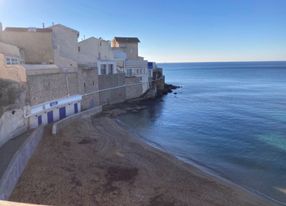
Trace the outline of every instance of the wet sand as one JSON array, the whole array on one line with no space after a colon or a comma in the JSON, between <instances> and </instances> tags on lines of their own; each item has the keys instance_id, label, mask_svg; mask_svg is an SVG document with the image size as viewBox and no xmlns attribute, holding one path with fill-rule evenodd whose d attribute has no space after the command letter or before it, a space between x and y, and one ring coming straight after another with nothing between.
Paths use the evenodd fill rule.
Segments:
<instances>
[{"instance_id":1,"label":"wet sand","mask_svg":"<svg viewBox=\"0 0 286 206\"><path fill-rule=\"evenodd\" d=\"M46 128L44 137L28 164L11 197L11 201L52 205L85 205L116 206L120 205L173 206L187 205L222 206L274 205L269 202L232 184L227 183L209 175L192 166L185 163L168 154L153 148L142 141L112 119L105 116L77 120L63 130L56 136L50 135L50 128Z\"/></svg>"}]
</instances>

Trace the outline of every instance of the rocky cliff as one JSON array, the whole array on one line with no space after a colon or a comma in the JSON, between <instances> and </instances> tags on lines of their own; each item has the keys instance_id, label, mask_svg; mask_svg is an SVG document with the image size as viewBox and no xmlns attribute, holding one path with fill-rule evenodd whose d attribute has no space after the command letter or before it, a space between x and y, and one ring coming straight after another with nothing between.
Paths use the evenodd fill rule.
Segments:
<instances>
[{"instance_id":1,"label":"rocky cliff","mask_svg":"<svg viewBox=\"0 0 286 206\"><path fill-rule=\"evenodd\" d=\"M5 111L14 110L12 109L22 108L26 103L26 85L13 81L9 80L0 79L0 117L2 116Z\"/></svg>"}]
</instances>

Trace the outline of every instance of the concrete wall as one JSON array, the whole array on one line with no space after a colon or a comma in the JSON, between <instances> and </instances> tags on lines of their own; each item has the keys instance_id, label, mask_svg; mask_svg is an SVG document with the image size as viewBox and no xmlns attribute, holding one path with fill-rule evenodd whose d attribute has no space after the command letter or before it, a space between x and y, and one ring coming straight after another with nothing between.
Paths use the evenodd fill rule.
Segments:
<instances>
[{"instance_id":1,"label":"concrete wall","mask_svg":"<svg viewBox=\"0 0 286 206\"><path fill-rule=\"evenodd\" d=\"M1 41L5 42L6 43L14 45L18 47L24 56L22 57L25 59L25 63L30 64L54 63L54 54L52 46L52 31L48 29L46 30L33 30L23 29L19 29L17 30L4 30L2 33Z\"/></svg>"},{"instance_id":2,"label":"concrete wall","mask_svg":"<svg viewBox=\"0 0 286 206\"><path fill-rule=\"evenodd\" d=\"M26 140L16 153L14 155L12 159L0 180L0 199L7 200L11 194L15 187L22 173L26 166L34 151L38 145L43 135L43 128L41 127L33 131L33 132Z\"/></svg>"},{"instance_id":3,"label":"concrete wall","mask_svg":"<svg viewBox=\"0 0 286 206\"><path fill-rule=\"evenodd\" d=\"M75 95L79 93L78 86L78 77L77 73L73 72L74 73L56 73L48 74L34 75L28 76L28 80L29 96L30 104L31 106L56 99L62 98L66 96L73 95Z\"/></svg>"},{"instance_id":4,"label":"concrete wall","mask_svg":"<svg viewBox=\"0 0 286 206\"><path fill-rule=\"evenodd\" d=\"M121 73L116 73L118 74L108 75L102 75L98 76L98 78L99 90L103 90L114 87L119 87L111 90L102 91L99 93L100 105L112 104L121 102L125 101L126 97L125 90L125 74Z\"/></svg>"},{"instance_id":5,"label":"concrete wall","mask_svg":"<svg viewBox=\"0 0 286 206\"><path fill-rule=\"evenodd\" d=\"M125 78L126 90L126 98L127 100L130 99L136 98L142 95L143 91L140 79L139 77L127 77Z\"/></svg>"},{"instance_id":6,"label":"concrete wall","mask_svg":"<svg viewBox=\"0 0 286 206\"><path fill-rule=\"evenodd\" d=\"M97 106L79 113L62 120L57 122L53 124L52 129L52 134L55 135L63 128L65 127L75 120L79 118L86 117L97 114L101 112L102 112L102 106Z\"/></svg>"},{"instance_id":7,"label":"concrete wall","mask_svg":"<svg viewBox=\"0 0 286 206\"><path fill-rule=\"evenodd\" d=\"M53 29L52 30L53 48L55 52L55 64L61 67L71 67L75 68L77 67L78 53L78 41L77 41L79 34L79 32L70 28L66 27L62 25L55 25L49 28Z\"/></svg>"}]
</instances>

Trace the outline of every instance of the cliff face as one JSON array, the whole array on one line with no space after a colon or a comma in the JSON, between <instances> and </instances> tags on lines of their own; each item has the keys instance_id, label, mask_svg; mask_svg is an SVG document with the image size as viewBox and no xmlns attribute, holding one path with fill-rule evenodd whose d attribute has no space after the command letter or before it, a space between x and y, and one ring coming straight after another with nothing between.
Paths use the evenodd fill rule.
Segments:
<instances>
[{"instance_id":1,"label":"cliff face","mask_svg":"<svg viewBox=\"0 0 286 206\"><path fill-rule=\"evenodd\" d=\"M27 88L25 84L21 84L17 82L13 81L0 79L0 146L6 142L10 139L26 131L28 126L26 117L24 119L24 107L26 104L26 94Z\"/></svg>"},{"instance_id":2,"label":"cliff face","mask_svg":"<svg viewBox=\"0 0 286 206\"><path fill-rule=\"evenodd\" d=\"M3 113L9 110L22 108L26 103L26 85L13 81L9 80L0 79L0 118L3 114Z\"/></svg>"}]
</instances>

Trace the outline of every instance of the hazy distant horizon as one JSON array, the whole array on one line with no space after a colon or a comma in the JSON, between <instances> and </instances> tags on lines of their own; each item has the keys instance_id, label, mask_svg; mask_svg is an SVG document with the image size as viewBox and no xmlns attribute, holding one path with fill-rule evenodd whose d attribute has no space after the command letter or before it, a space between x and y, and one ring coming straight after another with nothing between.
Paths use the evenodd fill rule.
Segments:
<instances>
[{"instance_id":1,"label":"hazy distant horizon","mask_svg":"<svg viewBox=\"0 0 286 206\"><path fill-rule=\"evenodd\" d=\"M185 64L192 63L241 63L246 62L244 63L251 62L286 62L286 60L253 60L251 61L194 61L178 62L157 62L157 64L182 64L187 63Z\"/></svg>"}]
</instances>

